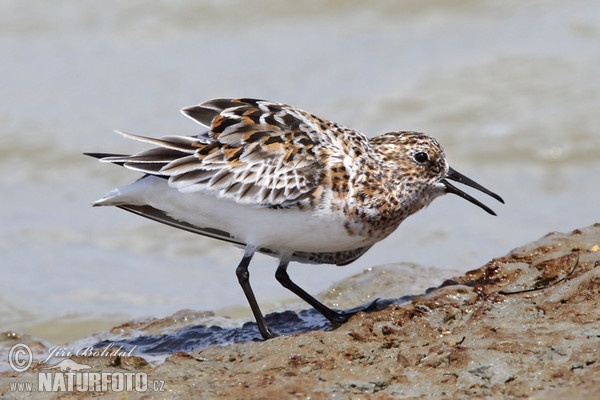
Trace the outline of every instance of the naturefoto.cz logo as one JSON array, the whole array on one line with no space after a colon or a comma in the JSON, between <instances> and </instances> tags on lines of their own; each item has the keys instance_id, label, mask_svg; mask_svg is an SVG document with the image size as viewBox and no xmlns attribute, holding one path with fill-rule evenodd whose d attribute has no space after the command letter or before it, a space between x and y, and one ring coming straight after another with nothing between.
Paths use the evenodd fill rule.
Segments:
<instances>
[{"instance_id":1,"label":"naturefoto.cz logo","mask_svg":"<svg viewBox=\"0 0 600 400\"><path fill-rule=\"evenodd\" d=\"M16 392L135 392L164 391L164 381L153 380L149 381L147 374L140 372L107 372L93 371L93 367L67 358L53 364L48 363L50 359L54 357L88 356L97 357L131 356L133 349L126 353L121 347L116 347L111 344L106 348L99 350L89 347L78 350L56 347L50 348L48 357L39 363L40 370L37 374L37 382L28 381L24 382L10 382L10 390ZM9 366L16 372L25 372L31 368L33 363L33 354L29 346L21 342L11 347L8 357Z\"/></svg>"}]
</instances>

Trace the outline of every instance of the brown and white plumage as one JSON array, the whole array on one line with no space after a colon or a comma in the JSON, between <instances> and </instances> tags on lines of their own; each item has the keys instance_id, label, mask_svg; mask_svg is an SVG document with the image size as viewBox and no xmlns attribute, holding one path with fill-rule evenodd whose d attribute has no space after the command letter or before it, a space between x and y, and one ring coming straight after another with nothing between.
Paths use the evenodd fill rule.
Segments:
<instances>
[{"instance_id":1,"label":"brown and white plumage","mask_svg":"<svg viewBox=\"0 0 600 400\"><path fill-rule=\"evenodd\" d=\"M151 174L168 177L169 185L183 192L209 191L221 198L233 200L241 204L275 207L295 206L305 203L312 193L321 185L329 167L343 162L349 147L363 150L369 144L365 137L348 129L344 135L334 135L328 130L338 126L328 126L329 122L321 120L295 108L276 103L243 99L233 100L219 99L183 109L183 113L210 129L205 134L194 137L171 136L155 139L127 134L123 136L154 144L160 147L131 156L106 158L102 161L122 163L127 167Z\"/></svg>"},{"instance_id":2,"label":"brown and white plumage","mask_svg":"<svg viewBox=\"0 0 600 400\"><path fill-rule=\"evenodd\" d=\"M205 126L208 130L196 136L168 136L157 139L123 133L127 137L157 146L132 156L93 154L104 162L114 163L147 174L136 182L115 190L94 205L115 205L151 219L207 236L229 241L247 249L238 269L238 275L264 338L271 337L247 280L247 265L256 250L280 258L277 279L333 321L348 317L328 309L290 281L285 271L290 260L343 265L357 259L375 243L393 232L406 217L424 207L437 197L448 192L458 194L493 214L491 210L447 181L452 179L476 188L502 201L498 196L448 167L443 150L436 140L425 134L414 132L393 132L370 139L358 132L284 104L254 99L215 99L181 110L184 114Z\"/></svg>"}]
</instances>

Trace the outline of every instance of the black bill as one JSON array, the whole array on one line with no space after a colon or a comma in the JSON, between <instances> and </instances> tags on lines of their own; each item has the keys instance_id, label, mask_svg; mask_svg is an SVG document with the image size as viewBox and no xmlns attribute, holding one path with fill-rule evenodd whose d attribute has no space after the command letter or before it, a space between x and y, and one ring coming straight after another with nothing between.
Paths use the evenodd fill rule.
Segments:
<instances>
[{"instance_id":1,"label":"black bill","mask_svg":"<svg viewBox=\"0 0 600 400\"><path fill-rule=\"evenodd\" d=\"M445 186L445 192L455 194L480 207L490 214L495 215L497 214L488 207L476 199L448 182L447 179L455 181L471 187L480 191L494 198L504 204L504 200L498 195L492 192L469 178L459 173L450 167L446 178L441 181Z\"/></svg>"}]
</instances>

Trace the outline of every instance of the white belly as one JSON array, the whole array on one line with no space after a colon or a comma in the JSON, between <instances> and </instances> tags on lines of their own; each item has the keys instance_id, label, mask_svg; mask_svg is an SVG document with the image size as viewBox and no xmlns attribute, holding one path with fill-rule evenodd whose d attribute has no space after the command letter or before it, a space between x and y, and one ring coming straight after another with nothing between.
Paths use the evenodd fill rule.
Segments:
<instances>
[{"instance_id":1,"label":"white belly","mask_svg":"<svg viewBox=\"0 0 600 400\"><path fill-rule=\"evenodd\" d=\"M267 248L281 252L331 252L349 250L372 244L376 240L358 235L349 235L344 226L345 220L342 214L333 214L317 210L302 211L295 209L272 209L238 204L230 200L219 199L212 195L200 192L184 193L168 186L166 179L148 176L129 185L115 190L109 194L107 198L97 201L95 205L117 205L122 204L149 205L166 213L174 219L186 222L201 228L209 227L225 231L241 242Z\"/></svg>"}]
</instances>

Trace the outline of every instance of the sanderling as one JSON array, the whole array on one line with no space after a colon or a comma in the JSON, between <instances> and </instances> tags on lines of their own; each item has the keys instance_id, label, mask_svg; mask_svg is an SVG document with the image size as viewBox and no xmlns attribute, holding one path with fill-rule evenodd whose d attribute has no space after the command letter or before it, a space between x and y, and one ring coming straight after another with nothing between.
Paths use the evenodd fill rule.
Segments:
<instances>
[{"instance_id":1,"label":"sanderling","mask_svg":"<svg viewBox=\"0 0 600 400\"><path fill-rule=\"evenodd\" d=\"M443 149L435 139L423 133L402 131L387 133L370 139L354 130L320 118L294 107L270 101L243 98L239 99L216 99L183 109L182 113L208 128L197 136L166 136L158 139L119 132L123 136L157 146L133 155L87 153L103 162L113 163L146 174L132 184L113 190L105 197L95 202L95 206L116 206L167 225L233 243L246 249L235 272L250 305L262 337L266 339L275 336L267 325L250 286L248 267L255 251L265 253L280 259L275 277L281 284L304 300L334 323L344 323L352 314L332 310L307 293L290 279L286 269L290 261L344 265L356 260L374 244L391 234L405 218L423 208L440 195L453 192L495 216L493 210L448 182L452 180L474 188L502 202L502 198L449 167Z\"/></svg>"}]
</instances>

